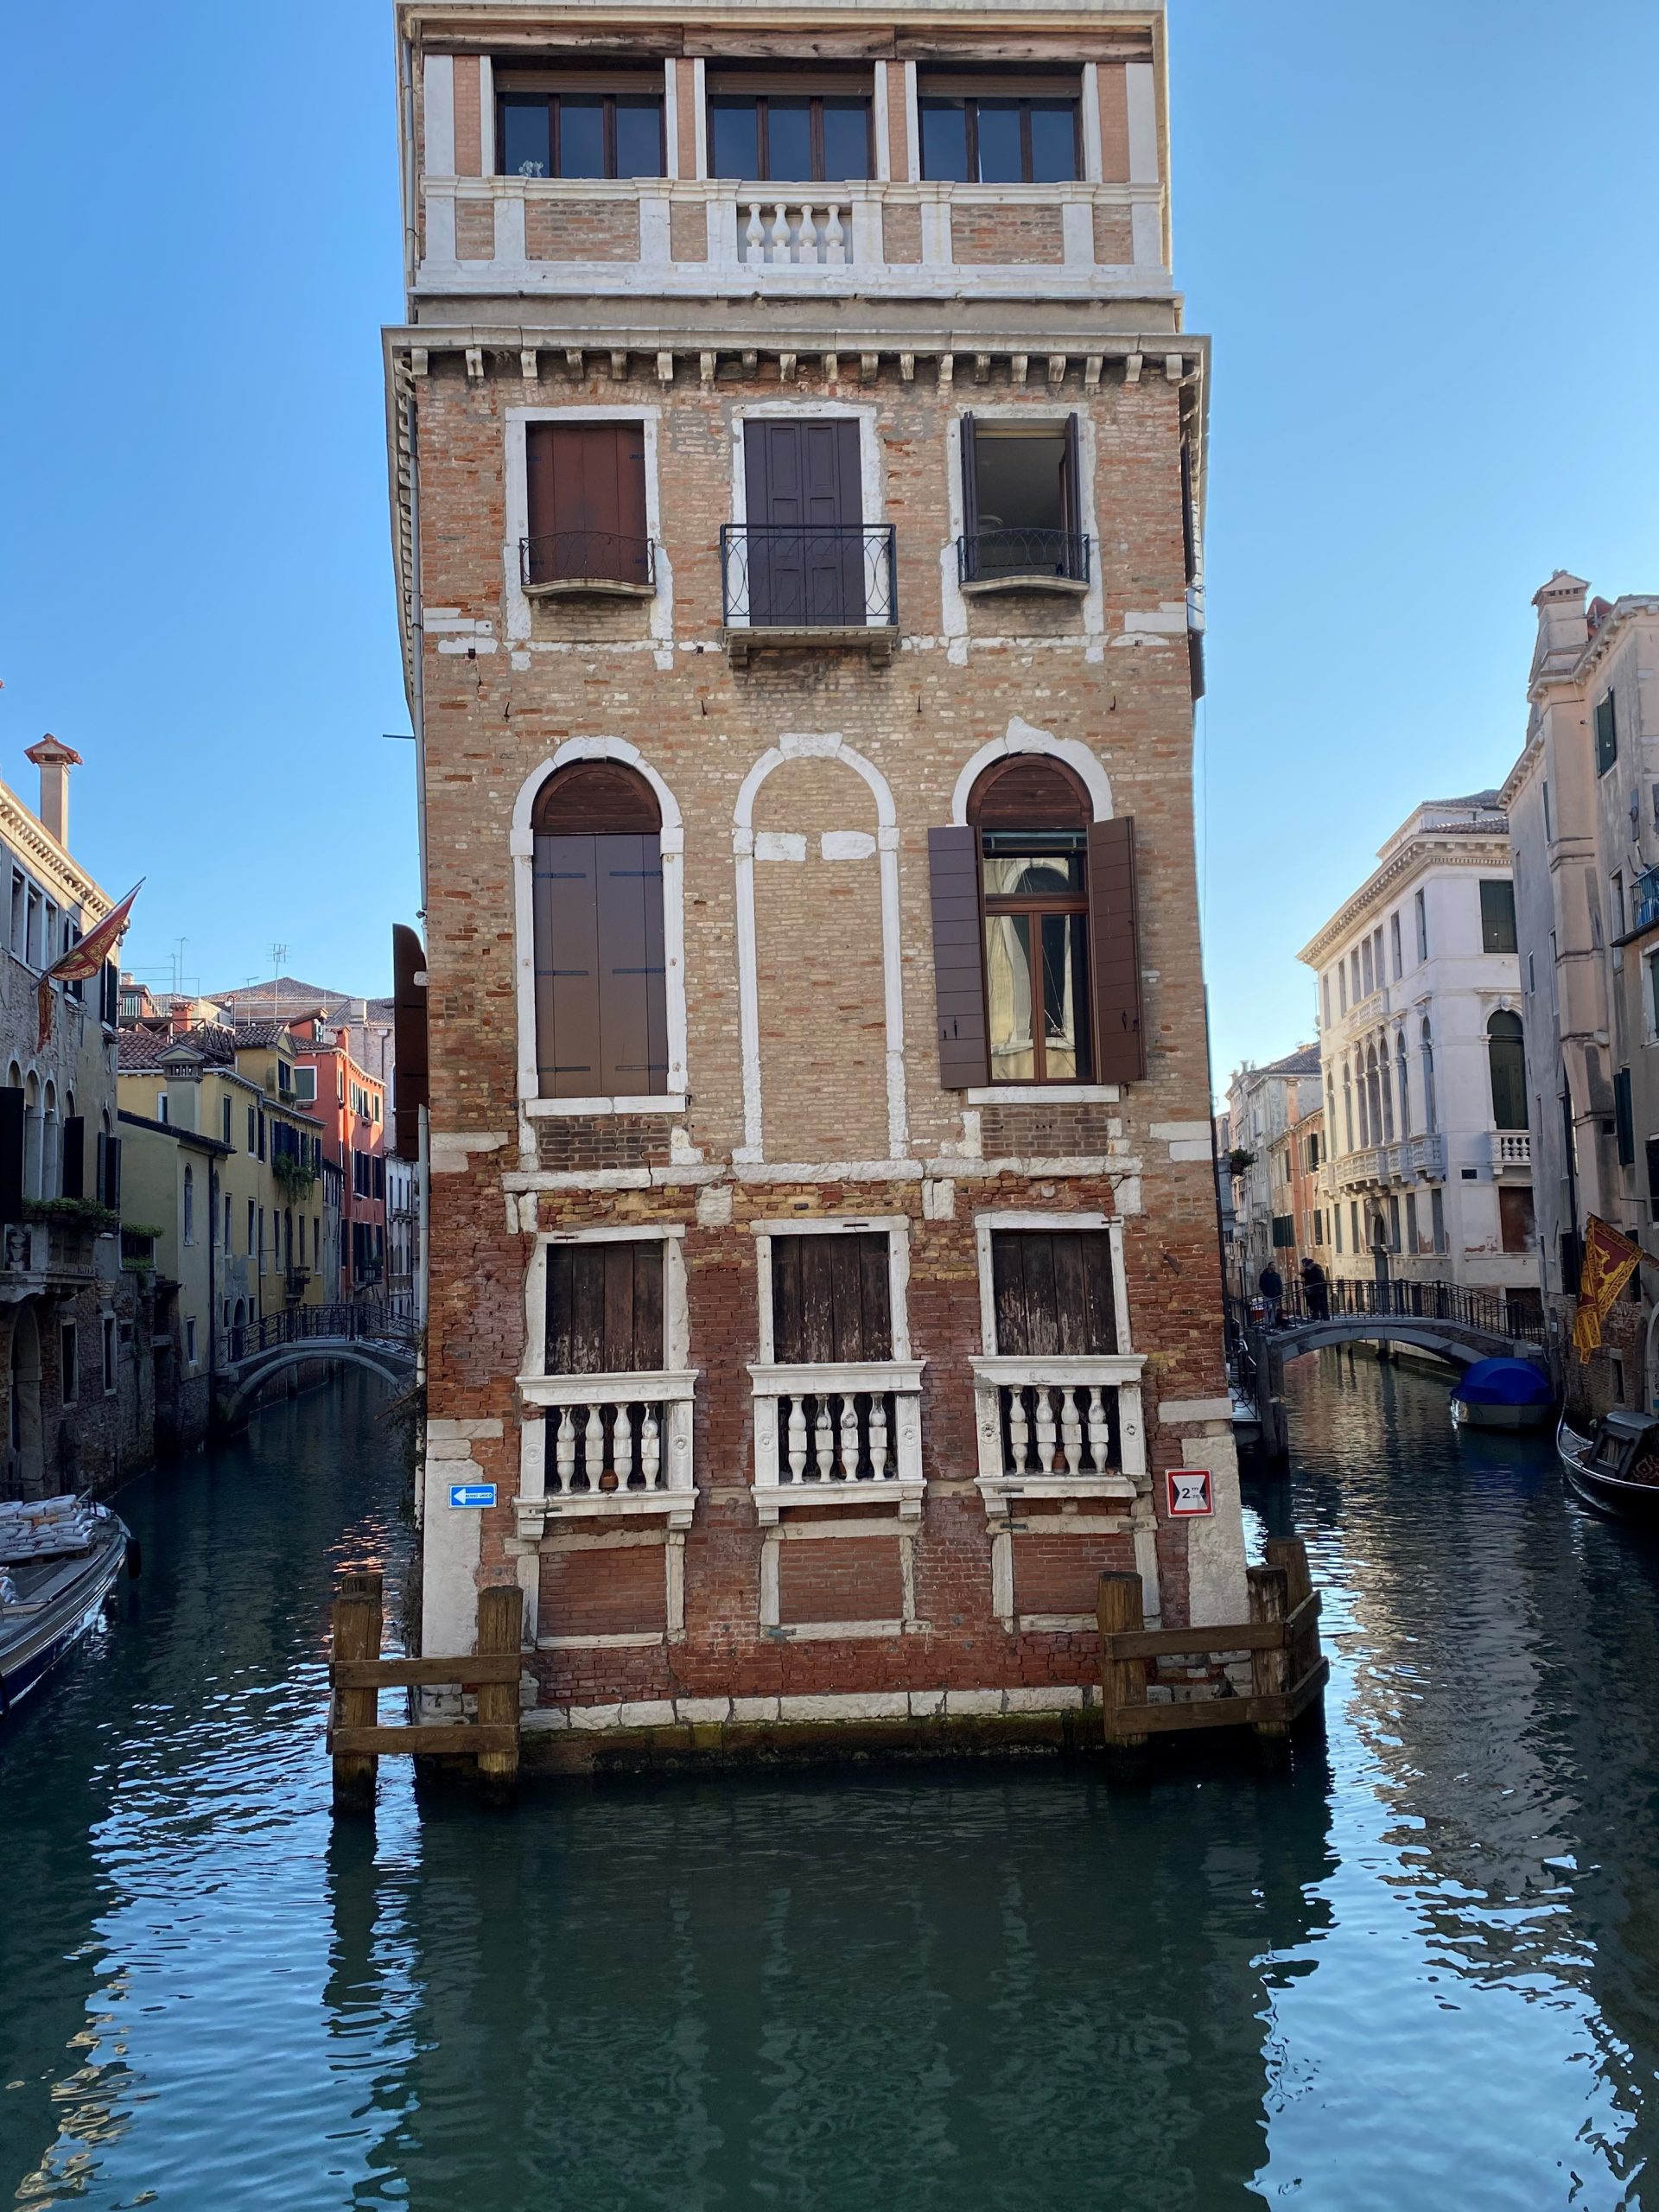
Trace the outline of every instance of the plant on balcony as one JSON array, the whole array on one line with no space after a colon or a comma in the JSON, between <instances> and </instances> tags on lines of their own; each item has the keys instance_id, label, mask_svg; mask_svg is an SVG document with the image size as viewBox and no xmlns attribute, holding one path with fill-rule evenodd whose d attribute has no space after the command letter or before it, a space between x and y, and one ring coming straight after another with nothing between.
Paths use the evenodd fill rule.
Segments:
<instances>
[{"instance_id":1,"label":"plant on balcony","mask_svg":"<svg viewBox=\"0 0 1659 2212\"><path fill-rule=\"evenodd\" d=\"M292 1203L301 1203L308 1197L317 1180L316 1171L306 1164L297 1154L283 1153L276 1155L270 1163L273 1179L284 1196Z\"/></svg>"},{"instance_id":2,"label":"plant on balcony","mask_svg":"<svg viewBox=\"0 0 1659 2212\"><path fill-rule=\"evenodd\" d=\"M83 1227L98 1233L117 1230L120 1225L119 1215L92 1198L59 1197L25 1199L23 1211L26 1221Z\"/></svg>"},{"instance_id":3,"label":"plant on balcony","mask_svg":"<svg viewBox=\"0 0 1659 2212\"><path fill-rule=\"evenodd\" d=\"M1234 1147L1226 1156L1230 1173L1236 1177L1241 1176L1256 1163L1256 1154L1243 1147Z\"/></svg>"}]
</instances>

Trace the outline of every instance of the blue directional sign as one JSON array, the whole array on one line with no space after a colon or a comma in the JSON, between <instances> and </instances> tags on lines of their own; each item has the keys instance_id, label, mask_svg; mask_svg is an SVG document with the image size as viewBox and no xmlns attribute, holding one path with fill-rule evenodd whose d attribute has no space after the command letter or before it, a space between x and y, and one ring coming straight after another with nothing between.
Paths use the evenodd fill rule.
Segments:
<instances>
[{"instance_id":1,"label":"blue directional sign","mask_svg":"<svg viewBox=\"0 0 1659 2212\"><path fill-rule=\"evenodd\" d=\"M448 1503L451 1508L473 1508L493 1507L496 1504L497 1487L493 1483L461 1484L448 1484Z\"/></svg>"}]
</instances>

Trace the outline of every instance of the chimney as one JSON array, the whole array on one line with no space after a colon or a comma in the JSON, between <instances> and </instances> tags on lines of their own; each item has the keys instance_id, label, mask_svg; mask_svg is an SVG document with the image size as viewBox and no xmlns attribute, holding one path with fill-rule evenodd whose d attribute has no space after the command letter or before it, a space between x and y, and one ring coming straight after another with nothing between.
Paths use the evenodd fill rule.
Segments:
<instances>
[{"instance_id":1,"label":"chimney","mask_svg":"<svg viewBox=\"0 0 1659 2212\"><path fill-rule=\"evenodd\" d=\"M67 851L68 845L68 769L81 764L81 755L48 734L26 752L25 758L38 766L40 776L39 819L50 836Z\"/></svg>"},{"instance_id":2,"label":"chimney","mask_svg":"<svg viewBox=\"0 0 1659 2212\"><path fill-rule=\"evenodd\" d=\"M168 1002L169 1033L175 1038L188 1034L192 1026L192 1002L187 998L176 998Z\"/></svg>"}]
</instances>

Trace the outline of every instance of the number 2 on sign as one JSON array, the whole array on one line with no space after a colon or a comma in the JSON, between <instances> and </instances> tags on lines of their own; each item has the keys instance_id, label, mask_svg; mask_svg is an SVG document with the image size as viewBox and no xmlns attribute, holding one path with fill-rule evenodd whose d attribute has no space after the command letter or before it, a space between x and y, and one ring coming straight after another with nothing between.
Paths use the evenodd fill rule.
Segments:
<instances>
[{"instance_id":1,"label":"number 2 on sign","mask_svg":"<svg viewBox=\"0 0 1659 2212\"><path fill-rule=\"evenodd\" d=\"M1211 1473L1208 1470L1191 1468L1168 1470L1166 1477L1169 1515L1173 1517L1192 1517L1211 1516L1215 1510Z\"/></svg>"}]
</instances>

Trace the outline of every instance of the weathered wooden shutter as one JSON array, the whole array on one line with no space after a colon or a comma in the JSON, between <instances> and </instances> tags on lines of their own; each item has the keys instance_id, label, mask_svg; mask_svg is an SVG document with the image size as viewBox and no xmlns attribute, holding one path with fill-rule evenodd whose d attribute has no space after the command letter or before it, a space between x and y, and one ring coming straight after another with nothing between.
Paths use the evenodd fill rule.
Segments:
<instances>
[{"instance_id":1,"label":"weathered wooden shutter","mask_svg":"<svg viewBox=\"0 0 1659 2212\"><path fill-rule=\"evenodd\" d=\"M1061 472L1060 493L1064 529L1067 533L1078 534L1082 531L1084 510L1081 493L1081 470L1079 448L1079 422L1077 413L1071 413L1065 418Z\"/></svg>"},{"instance_id":2,"label":"weathered wooden shutter","mask_svg":"<svg viewBox=\"0 0 1659 2212\"><path fill-rule=\"evenodd\" d=\"M746 506L752 531L748 547L750 615L755 624L861 624L865 613L863 550L856 528L862 522L858 423L846 419L808 416L797 420L751 420L745 424Z\"/></svg>"},{"instance_id":3,"label":"weathered wooden shutter","mask_svg":"<svg viewBox=\"0 0 1659 2212\"><path fill-rule=\"evenodd\" d=\"M392 931L394 995L393 1142L396 1157L412 1162L419 1154L419 1111L429 1103L428 994L423 950L417 934L405 925L394 925Z\"/></svg>"},{"instance_id":4,"label":"weathered wooden shutter","mask_svg":"<svg viewBox=\"0 0 1659 2212\"><path fill-rule=\"evenodd\" d=\"M988 1084L989 1072L980 892L979 831L972 824L930 829L929 838L935 984L942 1087L958 1090Z\"/></svg>"},{"instance_id":5,"label":"weathered wooden shutter","mask_svg":"<svg viewBox=\"0 0 1659 2212\"><path fill-rule=\"evenodd\" d=\"M61 1185L63 1197L79 1198L85 1196L86 1125L84 1116L75 1116L66 1118L62 1127L61 1147Z\"/></svg>"},{"instance_id":6,"label":"weathered wooden shutter","mask_svg":"<svg viewBox=\"0 0 1659 2212\"><path fill-rule=\"evenodd\" d=\"M20 1086L0 1086L0 1223L20 1223L23 1217L23 1179L25 1116L24 1093Z\"/></svg>"},{"instance_id":7,"label":"weathered wooden shutter","mask_svg":"<svg viewBox=\"0 0 1659 2212\"><path fill-rule=\"evenodd\" d=\"M1109 1237L1104 1230L1085 1231L996 1231L992 1237L993 1285L997 1353L1006 1357L1096 1357L1113 1354L1118 1350Z\"/></svg>"},{"instance_id":8,"label":"weathered wooden shutter","mask_svg":"<svg viewBox=\"0 0 1659 2212\"><path fill-rule=\"evenodd\" d=\"M664 1363L663 1287L664 1246L660 1239L549 1246L547 1252L546 1367L549 1373L601 1374L661 1370Z\"/></svg>"},{"instance_id":9,"label":"weathered wooden shutter","mask_svg":"<svg viewBox=\"0 0 1659 2212\"><path fill-rule=\"evenodd\" d=\"M1140 1080L1146 1074L1132 817L1122 817L1089 825L1088 868L1090 957L1094 1018L1094 1080L1116 1083Z\"/></svg>"},{"instance_id":10,"label":"weathered wooden shutter","mask_svg":"<svg viewBox=\"0 0 1659 2212\"><path fill-rule=\"evenodd\" d=\"M888 1236L884 1231L849 1232L826 1235L783 1235L772 1240L773 1357L785 1364L885 1361L893 1357Z\"/></svg>"},{"instance_id":11,"label":"weathered wooden shutter","mask_svg":"<svg viewBox=\"0 0 1659 2212\"><path fill-rule=\"evenodd\" d=\"M107 1187L102 1202L111 1210L119 1211L122 1194L122 1161L123 1141L113 1136L105 1139L105 1166Z\"/></svg>"}]
</instances>

